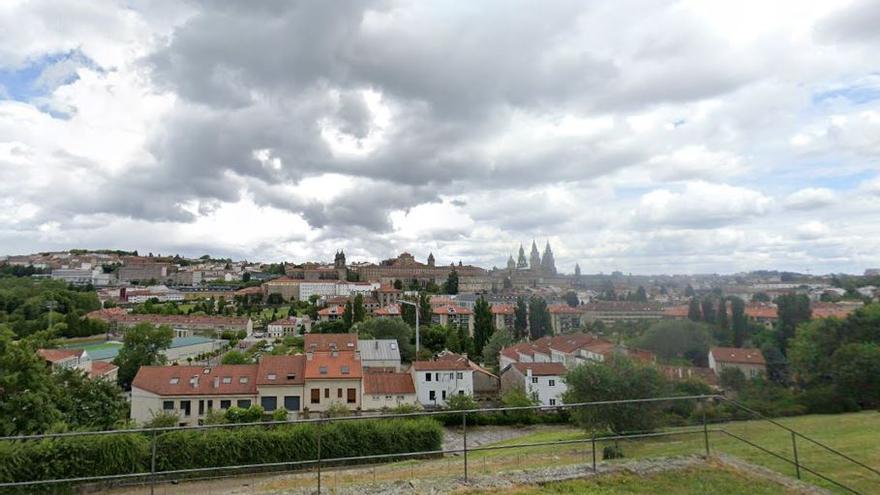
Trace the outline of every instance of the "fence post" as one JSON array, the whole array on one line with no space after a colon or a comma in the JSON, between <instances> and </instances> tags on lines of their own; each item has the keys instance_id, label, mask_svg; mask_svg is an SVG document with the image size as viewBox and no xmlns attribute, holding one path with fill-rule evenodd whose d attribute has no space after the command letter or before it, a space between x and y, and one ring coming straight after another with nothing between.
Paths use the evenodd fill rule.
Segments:
<instances>
[{"instance_id":1,"label":"fence post","mask_svg":"<svg viewBox=\"0 0 880 495\"><path fill-rule=\"evenodd\" d=\"M801 475L800 470L798 455L796 440L796 436L795 432L791 432L792 445L794 458L794 462L796 469L796 473L797 479L801 479Z\"/></svg>"},{"instance_id":2,"label":"fence post","mask_svg":"<svg viewBox=\"0 0 880 495\"><path fill-rule=\"evenodd\" d=\"M318 434L317 441L317 493L320 494L321 492L321 472L322 444L322 429L323 421L319 420L317 423Z\"/></svg>"},{"instance_id":3,"label":"fence post","mask_svg":"<svg viewBox=\"0 0 880 495\"><path fill-rule=\"evenodd\" d=\"M592 454L592 467L594 474L596 471L596 442L595 431L593 428L591 436Z\"/></svg>"},{"instance_id":4,"label":"fence post","mask_svg":"<svg viewBox=\"0 0 880 495\"><path fill-rule=\"evenodd\" d=\"M151 444L151 471L150 494L154 495L155 480L156 464L156 437L157 435L154 429L152 433Z\"/></svg>"},{"instance_id":5,"label":"fence post","mask_svg":"<svg viewBox=\"0 0 880 495\"><path fill-rule=\"evenodd\" d=\"M705 455L708 460L710 454L709 439L707 423L706 412L706 402L702 400L701 404L703 429L704 437Z\"/></svg>"},{"instance_id":6,"label":"fence post","mask_svg":"<svg viewBox=\"0 0 880 495\"><path fill-rule=\"evenodd\" d=\"M466 412L464 409L462 412L463 442L463 449L464 471L464 482L467 483L468 481L468 469L467 446L467 431Z\"/></svg>"}]
</instances>

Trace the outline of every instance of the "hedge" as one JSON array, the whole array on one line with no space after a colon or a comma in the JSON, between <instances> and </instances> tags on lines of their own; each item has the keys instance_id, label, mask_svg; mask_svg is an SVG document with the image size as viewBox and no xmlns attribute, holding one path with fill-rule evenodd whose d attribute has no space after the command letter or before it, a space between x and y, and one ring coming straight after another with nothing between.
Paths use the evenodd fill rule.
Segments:
<instances>
[{"instance_id":1,"label":"hedge","mask_svg":"<svg viewBox=\"0 0 880 495\"><path fill-rule=\"evenodd\" d=\"M315 423L268 426L250 426L196 430L169 431L156 436L157 471L237 465L314 460L317 456L318 427ZM0 482L66 478L146 472L150 471L150 434L127 433L92 436L79 436L33 441L0 442ZM440 450L443 436L441 425L429 418L410 419L347 420L322 424L322 459Z\"/></svg>"}]
</instances>

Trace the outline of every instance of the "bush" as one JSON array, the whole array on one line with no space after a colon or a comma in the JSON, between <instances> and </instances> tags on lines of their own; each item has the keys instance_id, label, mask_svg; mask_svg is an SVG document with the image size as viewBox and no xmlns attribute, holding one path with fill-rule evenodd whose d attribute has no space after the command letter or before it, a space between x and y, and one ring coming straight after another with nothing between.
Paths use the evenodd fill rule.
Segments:
<instances>
[{"instance_id":1,"label":"bush","mask_svg":"<svg viewBox=\"0 0 880 495\"><path fill-rule=\"evenodd\" d=\"M858 404L852 397L845 396L839 393L833 385L827 385L809 388L796 396L797 403L805 408L807 413L812 414L836 414L861 410Z\"/></svg>"},{"instance_id":2,"label":"bush","mask_svg":"<svg viewBox=\"0 0 880 495\"><path fill-rule=\"evenodd\" d=\"M322 459L439 450L442 442L443 431L438 423L428 418L410 419L360 420L333 422L321 425L305 424L170 431L156 435L157 471L221 466L314 460L317 456L318 428L322 428ZM150 470L151 437L146 434L110 434L99 436L70 437L37 441L0 442L0 482L4 482L146 472Z\"/></svg>"},{"instance_id":3,"label":"bush","mask_svg":"<svg viewBox=\"0 0 880 495\"><path fill-rule=\"evenodd\" d=\"M602 453L602 457L604 460L611 459L617 459L624 458L625 456L621 448L617 445L609 445L604 447Z\"/></svg>"}]
</instances>

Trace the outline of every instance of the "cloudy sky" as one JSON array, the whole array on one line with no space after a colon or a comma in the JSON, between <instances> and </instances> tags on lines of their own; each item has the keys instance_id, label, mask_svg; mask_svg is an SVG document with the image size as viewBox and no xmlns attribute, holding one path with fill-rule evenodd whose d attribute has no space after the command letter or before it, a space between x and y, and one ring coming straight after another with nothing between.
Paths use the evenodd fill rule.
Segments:
<instances>
[{"instance_id":1,"label":"cloudy sky","mask_svg":"<svg viewBox=\"0 0 880 495\"><path fill-rule=\"evenodd\" d=\"M880 3L874 1L534 1L424 2L383 1L293 2L6 0L0 3L0 255L69 248L118 248L189 255L211 254L256 260L330 259L342 247L350 260L377 260L407 249L421 258L433 251L440 264L454 261L500 267L521 243L551 241L560 270L571 271L577 261L585 272L679 273L730 272L758 268L858 272L880 264Z\"/></svg>"}]
</instances>

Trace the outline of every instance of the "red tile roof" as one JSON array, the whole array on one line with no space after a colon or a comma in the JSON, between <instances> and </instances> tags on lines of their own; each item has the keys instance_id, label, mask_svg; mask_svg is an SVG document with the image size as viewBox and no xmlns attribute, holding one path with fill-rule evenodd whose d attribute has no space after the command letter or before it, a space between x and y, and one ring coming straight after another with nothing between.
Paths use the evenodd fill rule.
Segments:
<instances>
[{"instance_id":1,"label":"red tile roof","mask_svg":"<svg viewBox=\"0 0 880 495\"><path fill-rule=\"evenodd\" d=\"M392 304L376 310L373 315L380 316L401 316L401 309L399 304Z\"/></svg>"},{"instance_id":2,"label":"red tile roof","mask_svg":"<svg viewBox=\"0 0 880 495\"><path fill-rule=\"evenodd\" d=\"M380 395L409 394L415 394L415 389L411 374L407 373L369 373L364 376L363 385L365 394Z\"/></svg>"},{"instance_id":3,"label":"red tile roof","mask_svg":"<svg viewBox=\"0 0 880 495\"><path fill-rule=\"evenodd\" d=\"M344 351L353 351L357 350L357 334L348 333L322 334L311 333L304 335L304 347L305 351L313 351L324 352L333 350Z\"/></svg>"},{"instance_id":4,"label":"red tile roof","mask_svg":"<svg viewBox=\"0 0 880 495\"><path fill-rule=\"evenodd\" d=\"M424 361L416 361L412 363L415 370L420 371L432 371L465 370L470 369L467 363L463 360L445 359L440 360Z\"/></svg>"},{"instance_id":5,"label":"red tile roof","mask_svg":"<svg viewBox=\"0 0 880 495\"><path fill-rule=\"evenodd\" d=\"M318 315L320 316L343 315L344 311L344 305L332 305L318 311Z\"/></svg>"},{"instance_id":6,"label":"red tile roof","mask_svg":"<svg viewBox=\"0 0 880 495\"><path fill-rule=\"evenodd\" d=\"M686 318L689 314L689 306L675 306L673 307L669 307L664 309L663 314L665 317L674 318Z\"/></svg>"},{"instance_id":7,"label":"red tile roof","mask_svg":"<svg viewBox=\"0 0 880 495\"><path fill-rule=\"evenodd\" d=\"M815 303L811 309L812 313L812 318L828 318L830 317L843 319L855 311L857 307L851 306L839 306L832 304L827 304Z\"/></svg>"},{"instance_id":8,"label":"red tile roof","mask_svg":"<svg viewBox=\"0 0 880 495\"><path fill-rule=\"evenodd\" d=\"M150 323L156 325L166 325L173 326L178 325L201 326L222 326L243 327L247 326L249 319L244 317L209 316L205 315L169 315L147 314L137 314L123 313L104 309L91 312L86 315L87 317L106 321L129 325L135 325L139 323Z\"/></svg>"},{"instance_id":9,"label":"red tile roof","mask_svg":"<svg viewBox=\"0 0 880 495\"><path fill-rule=\"evenodd\" d=\"M90 377L95 378L102 377L107 375L118 369L117 366L107 362L97 361L93 361L91 364Z\"/></svg>"},{"instance_id":10,"label":"red tile roof","mask_svg":"<svg viewBox=\"0 0 880 495\"><path fill-rule=\"evenodd\" d=\"M312 352L310 360L307 355L305 367L305 377L310 380L319 379L360 379L363 375L362 363L358 357L356 352L348 351L329 352Z\"/></svg>"},{"instance_id":11,"label":"red tile roof","mask_svg":"<svg viewBox=\"0 0 880 495\"><path fill-rule=\"evenodd\" d=\"M514 314L515 310L514 306L507 304L493 304L491 307L492 314Z\"/></svg>"},{"instance_id":12,"label":"red tile roof","mask_svg":"<svg viewBox=\"0 0 880 495\"><path fill-rule=\"evenodd\" d=\"M472 311L466 308L452 304L445 304L441 305L432 307L432 313L440 315L444 314L449 315L473 315Z\"/></svg>"},{"instance_id":13,"label":"red tile roof","mask_svg":"<svg viewBox=\"0 0 880 495\"><path fill-rule=\"evenodd\" d=\"M257 381L257 385L300 385L304 384L305 374L305 364L306 358L304 355L284 356L276 356L266 355L261 358L258 366Z\"/></svg>"},{"instance_id":14,"label":"red tile roof","mask_svg":"<svg viewBox=\"0 0 880 495\"><path fill-rule=\"evenodd\" d=\"M84 352L84 349L40 349L36 352L45 360L54 363L74 357L81 357Z\"/></svg>"},{"instance_id":15,"label":"red tile roof","mask_svg":"<svg viewBox=\"0 0 880 495\"><path fill-rule=\"evenodd\" d=\"M568 371L562 363L554 362L550 362L548 363L513 363L511 366L515 368L525 376L530 368L533 376L564 376Z\"/></svg>"},{"instance_id":16,"label":"red tile roof","mask_svg":"<svg viewBox=\"0 0 880 495\"><path fill-rule=\"evenodd\" d=\"M773 305L757 304L748 304L745 309L745 313L748 317L766 319L774 319L778 318L777 307Z\"/></svg>"},{"instance_id":17,"label":"red tile roof","mask_svg":"<svg viewBox=\"0 0 880 495\"><path fill-rule=\"evenodd\" d=\"M402 291L393 287L394 286L388 285L381 285L376 291L380 293L401 293Z\"/></svg>"},{"instance_id":18,"label":"red tile roof","mask_svg":"<svg viewBox=\"0 0 880 495\"><path fill-rule=\"evenodd\" d=\"M214 367L190 366L144 366L140 368L132 384L133 387L163 396L180 395L256 395L258 365L248 364L246 365L222 365ZM195 383L191 383L192 377L199 377Z\"/></svg>"},{"instance_id":19,"label":"red tile roof","mask_svg":"<svg viewBox=\"0 0 880 495\"><path fill-rule=\"evenodd\" d=\"M713 355L715 362L741 364L766 365L766 360L759 349L745 348L711 347L709 352Z\"/></svg>"},{"instance_id":20,"label":"red tile roof","mask_svg":"<svg viewBox=\"0 0 880 495\"><path fill-rule=\"evenodd\" d=\"M578 315L583 313L583 309L579 307L573 307L566 304L562 304L558 305L553 305L549 306L548 311L552 314L576 314Z\"/></svg>"},{"instance_id":21,"label":"red tile roof","mask_svg":"<svg viewBox=\"0 0 880 495\"><path fill-rule=\"evenodd\" d=\"M294 327L298 324L297 320L293 319L280 319L267 324L270 325L285 326Z\"/></svg>"}]
</instances>

